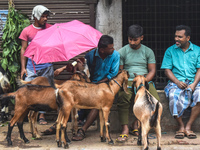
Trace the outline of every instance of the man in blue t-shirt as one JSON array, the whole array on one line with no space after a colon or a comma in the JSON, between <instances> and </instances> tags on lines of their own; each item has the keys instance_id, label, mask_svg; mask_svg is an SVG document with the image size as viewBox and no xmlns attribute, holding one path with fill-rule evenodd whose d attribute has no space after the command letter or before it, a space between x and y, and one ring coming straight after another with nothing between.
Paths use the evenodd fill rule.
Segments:
<instances>
[{"instance_id":1,"label":"man in blue t-shirt","mask_svg":"<svg viewBox=\"0 0 200 150\"><path fill-rule=\"evenodd\" d=\"M117 75L117 74L119 70L119 65L120 57L119 53L115 50L114 51L113 38L107 35L103 35L100 39L98 44L98 48L96 49L94 49L86 54L85 58L87 59L87 64L89 68L90 72L90 78L92 82L97 83L107 82L112 78ZM98 114L98 110L96 109L92 109L89 114L88 113L87 119L83 127L78 130L77 135L74 135L72 139L74 141L79 141L84 139L85 137L85 133L86 131L89 127L95 120Z\"/></svg>"},{"instance_id":2,"label":"man in blue t-shirt","mask_svg":"<svg viewBox=\"0 0 200 150\"><path fill-rule=\"evenodd\" d=\"M190 27L184 25L176 26L175 39L175 44L168 48L165 53L162 64L161 69L165 69L165 74L170 80L168 84L165 88L166 95L169 99L169 108L172 115L177 121L179 125L179 130L175 133L175 138L181 139L185 137L185 134L189 138L196 138L196 134L191 130L191 126L199 114L200 112L200 73L200 47L190 42L190 37L191 31ZM185 126L182 120L185 114L184 113L186 109L192 107L189 120Z\"/></svg>"}]
</instances>

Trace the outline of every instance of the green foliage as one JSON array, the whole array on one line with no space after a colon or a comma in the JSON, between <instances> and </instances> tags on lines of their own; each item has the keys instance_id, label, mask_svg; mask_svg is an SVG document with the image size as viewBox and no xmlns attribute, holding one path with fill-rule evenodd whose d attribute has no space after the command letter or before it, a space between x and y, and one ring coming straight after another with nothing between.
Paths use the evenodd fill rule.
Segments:
<instances>
[{"instance_id":1,"label":"green foliage","mask_svg":"<svg viewBox=\"0 0 200 150\"><path fill-rule=\"evenodd\" d=\"M10 78L10 82L13 88L13 90L16 90L16 78L20 70L20 56L21 44L21 40L18 38L21 32L26 26L30 25L30 22L27 16L20 13L20 11L15 10L14 7L10 6L9 9L7 20L5 26L3 30L2 43L1 47L2 47L3 50L1 64L4 69L9 71Z\"/></svg>"}]
</instances>

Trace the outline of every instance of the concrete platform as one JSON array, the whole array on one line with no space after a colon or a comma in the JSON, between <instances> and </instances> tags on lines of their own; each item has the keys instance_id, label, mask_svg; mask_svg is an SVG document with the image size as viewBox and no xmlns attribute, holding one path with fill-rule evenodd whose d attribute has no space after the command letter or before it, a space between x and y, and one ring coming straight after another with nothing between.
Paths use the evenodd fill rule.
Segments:
<instances>
[{"instance_id":1,"label":"concrete platform","mask_svg":"<svg viewBox=\"0 0 200 150\"><path fill-rule=\"evenodd\" d=\"M7 141L5 140L7 132L7 125L0 127L0 150L52 150L65 149L63 148L58 148L56 143L55 140L55 135L51 135L45 136L42 137L42 140L35 140L31 138L31 136L29 128L29 125L26 121L24 124L24 129L26 137L30 140L30 143L26 144L20 139L18 130L17 126L15 126L12 133L12 138L13 144L12 148L7 146ZM144 146L137 146L137 137L135 136L129 135L127 142L123 143L116 143L115 141L114 145L109 145L105 143L100 142L99 133L97 130L97 126L91 126L86 134L86 138L82 141L72 141L70 145L69 144L69 149L76 150L142 150ZM197 139L188 139L186 136L185 138L180 140L174 138L174 132L162 132L161 144L162 150L199 150L200 148L200 132L196 132L197 136ZM149 139L150 144L149 147L150 150L156 150L156 146L157 140L156 142L155 134L152 133L148 136L152 139ZM42 131L50 127L53 123L52 121L52 123L48 123L48 125L38 125L39 132L40 131ZM112 138L114 142L117 137L121 133L117 132L115 133L111 133L111 136ZM72 135L69 128L68 128L68 135L71 140ZM70 129L70 123L69 123L69 127Z\"/></svg>"},{"instance_id":2,"label":"concrete platform","mask_svg":"<svg viewBox=\"0 0 200 150\"><path fill-rule=\"evenodd\" d=\"M160 102L162 103L163 107L163 111L161 119L161 127L163 132L176 132L174 131L178 130L178 125L175 119L171 116L169 108L169 102L165 95L164 91L162 90L158 90L158 94L160 98ZM121 127L118 118L118 114L117 107L116 102L117 104L117 99L116 99L113 104L112 108L111 109L109 119L110 117L110 122L111 128L110 128L112 132L117 132L121 131ZM194 131L200 132L200 127L199 129L200 123L200 115L195 121L193 124L192 129ZM129 125L131 125L131 124L135 118L133 114L132 107L130 108L129 119ZM188 120L188 118L184 118L183 121L186 123Z\"/></svg>"},{"instance_id":3,"label":"concrete platform","mask_svg":"<svg viewBox=\"0 0 200 150\"><path fill-rule=\"evenodd\" d=\"M168 101L163 91L158 91L163 107L163 112L161 120L162 134L161 142L162 150L200 150L200 131L199 127L200 123L200 118L199 116L192 126L192 130L197 134L197 139L189 139L186 137L183 139L174 139L175 133L178 129L178 126L176 121L171 115L169 111ZM31 136L29 126L27 122L24 123L24 129L26 137L30 140L30 144L26 144L20 139L18 129L16 126L13 130L12 136L13 146L11 147L7 147L7 141L5 140L7 132L7 124L0 128L0 150L36 150L34 149L41 150L52 150L63 149L57 147L55 140L55 135L44 136L42 140L37 140L31 139ZM129 135L128 141L123 144L117 143L111 146L106 143L101 143L99 136L99 127L96 122L96 126L91 126L86 134L86 138L82 141L72 141L70 145L70 149L77 150L130 150L128 149L135 150L142 150L144 146L137 146L137 137ZM118 118L118 113L116 103L116 99L111 109L109 119L110 117L110 122L111 136L114 141L119 136L121 129L120 124ZM39 131L43 131L51 126L56 119L57 115L56 112L46 113L45 117L49 121L48 125L38 125ZM150 144L149 146L150 150L156 150L156 144L157 142L153 130L151 130L149 136L152 139L149 139ZM134 119L133 115L132 110L130 110L129 119L130 119L129 124L131 124ZM69 138L73 137L70 131L70 124L69 122L68 132ZM187 117L184 121L185 122L187 121Z\"/></svg>"}]
</instances>

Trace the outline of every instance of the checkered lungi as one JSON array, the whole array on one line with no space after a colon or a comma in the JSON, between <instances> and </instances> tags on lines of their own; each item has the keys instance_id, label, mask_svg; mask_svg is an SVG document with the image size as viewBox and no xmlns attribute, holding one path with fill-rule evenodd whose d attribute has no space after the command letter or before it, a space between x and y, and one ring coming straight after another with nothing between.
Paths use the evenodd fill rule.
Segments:
<instances>
[{"instance_id":1,"label":"checkered lungi","mask_svg":"<svg viewBox=\"0 0 200 150\"><path fill-rule=\"evenodd\" d=\"M188 89L182 89L178 88L178 87L175 83L171 82L169 82L167 86L166 86L164 90L165 92L167 98L168 96L169 102L169 108L172 115L172 116L176 116L178 117L182 116L185 110L189 107L193 107L198 103L196 102L200 102L200 81L197 85L194 92L192 94L192 90L190 88ZM190 83L193 83L188 80L187 80L184 82L188 85L192 84Z\"/></svg>"}]
</instances>

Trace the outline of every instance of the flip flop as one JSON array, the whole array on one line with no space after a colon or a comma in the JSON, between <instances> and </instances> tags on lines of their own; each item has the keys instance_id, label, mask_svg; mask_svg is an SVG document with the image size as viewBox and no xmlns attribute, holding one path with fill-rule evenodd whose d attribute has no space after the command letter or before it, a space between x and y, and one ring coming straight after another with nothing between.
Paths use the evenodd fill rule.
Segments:
<instances>
[{"instance_id":1,"label":"flip flop","mask_svg":"<svg viewBox=\"0 0 200 150\"><path fill-rule=\"evenodd\" d=\"M116 142L121 143L123 143L127 141L128 137L128 135L126 134L120 134L118 138L117 137Z\"/></svg>"},{"instance_id":2,"label":"flip flop","mask_svg":"<svg viewBox=\"0 0 200 150\"><path fill-rule=\"evenodd\" d=\"M179 139L183 139L185 135L184 132L185 131L177 131L175 135L175 138Z\"/></svg>"},{"instance_id":3,"label":"flip flop","mask_svg":"<svg viewBox=\"0 0 200 150\"><path fill-rule=\"evenodd\" d=\"M72 138L72 141L82 141L85 137L85 133L83 129L82 128L78 129L77 134L78 135L74 135Z\"/></svg>"},{"instance_id":4,"label":"flip flop","mask_svg":"<svg viewBox=\"0 0 200 150\"><path fill-rule=\"evenodd\" d=\"M44 135L51 135L56 134L56 127L54 125L52 126L48 129L42 132L40 132Z\"/></svg>"},{"instance_id":5,"label":"flip flop","mask_svg":"<svg viewBox=\"0 0 200 150\"><path fill-rule=\"evenodd\" d=\"M139 135L138 130L139 129L131 129L130 127L129 131L129 135L130 134L134 136L138 136Z\"/></svg>"},{"instance_id":6,"label":"flip flop","mask_svg":"<svg viewBox=\"0 0 200 150\"><path fill-rule=\"evenodd\" d=\"M189 139L193 139L197 138L196 134L192 131L190 130L185 130L184 132L186 137Z\"/></svg>"}]
</instances>

